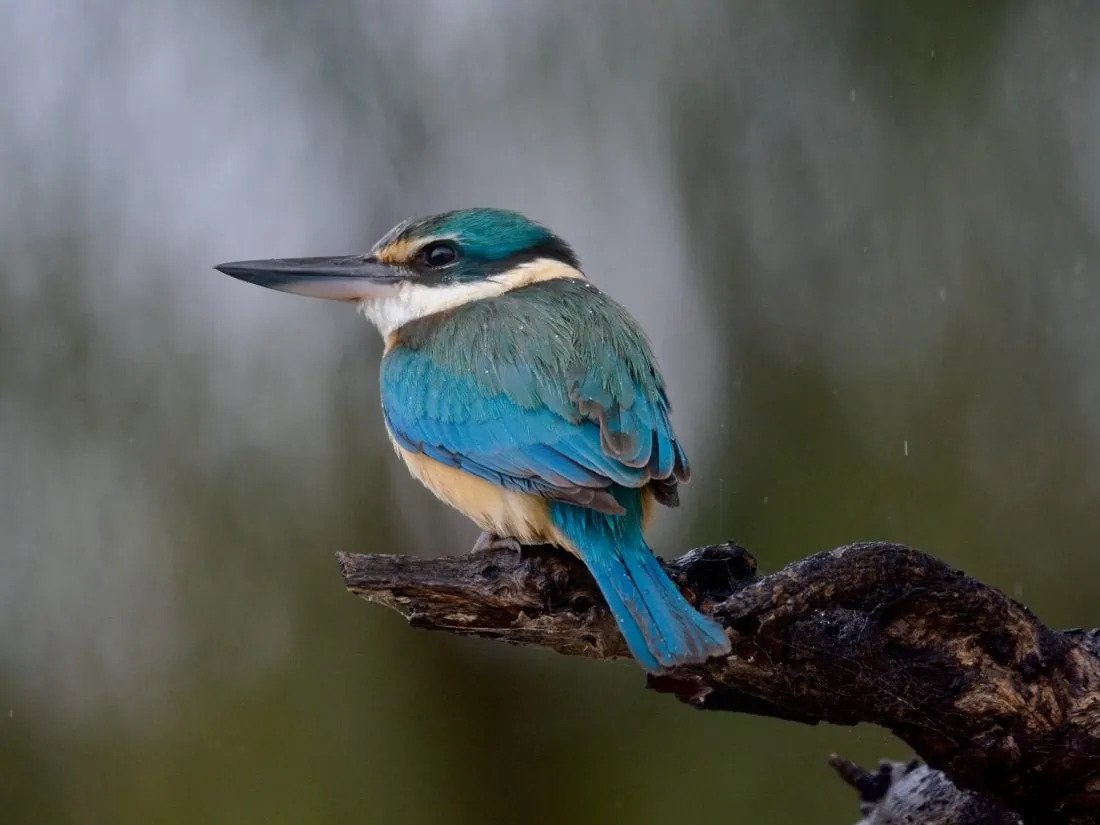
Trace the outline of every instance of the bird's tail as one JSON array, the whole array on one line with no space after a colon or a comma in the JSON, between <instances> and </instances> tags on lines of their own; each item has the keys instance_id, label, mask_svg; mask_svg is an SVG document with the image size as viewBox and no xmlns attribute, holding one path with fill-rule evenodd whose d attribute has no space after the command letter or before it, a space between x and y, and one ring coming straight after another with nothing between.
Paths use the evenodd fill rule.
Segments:
<instances>
[{"instance_id":1,"label":"bird's tail","mask_svg":"<svg viewBox=\"0 0 1100 825\"><path fill-rule=\"evenodd\" d=\"M553 522L578 552L595 579L634 657L648 672L730 653L730 643L719 623L695 610L668 577L644 540L642 532L641 491L622 488L611 489L626 511L625 515L610 515L570 504L551 502Z\"/></svg>"}]
</instances>

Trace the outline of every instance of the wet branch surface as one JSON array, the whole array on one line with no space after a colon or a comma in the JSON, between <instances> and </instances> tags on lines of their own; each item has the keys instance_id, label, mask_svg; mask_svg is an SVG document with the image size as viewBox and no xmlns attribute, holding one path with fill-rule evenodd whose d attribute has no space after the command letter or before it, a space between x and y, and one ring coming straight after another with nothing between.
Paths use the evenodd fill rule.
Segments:
<instances>
[{"instance_id":1,"label":"wet branch surface","mask_svg":"<svg viewBox=\"0 0 1100 825\"><path fill-rule=\"evenodd\" d=\"M887 728L910 745L956 795L959 810L941 823L1012 822L1017 813L1028 823L1100 823L1100 631L1053 631L1044 626L1026 607L920 551L897 544L868 541L816 554L769 575L757 576L755 559L734 543L696 549L665 566L693 603L725 625L734 644L731 656L646 677L648 686L700 709L737 711L811 723L872 723ZM484 637L598 659L627 657L627 649L590 575L580 562L552 548L537 547L434 558L343 554L338 556L349 591L402 612L413 626ZM900 808L922 804L909 785L927 788L936 782L897 771L897 784L874 801L860 788L866 811L888 798ZM858 789L859 768L837 759L833 765Z\"/></svg>"}]
</instances>

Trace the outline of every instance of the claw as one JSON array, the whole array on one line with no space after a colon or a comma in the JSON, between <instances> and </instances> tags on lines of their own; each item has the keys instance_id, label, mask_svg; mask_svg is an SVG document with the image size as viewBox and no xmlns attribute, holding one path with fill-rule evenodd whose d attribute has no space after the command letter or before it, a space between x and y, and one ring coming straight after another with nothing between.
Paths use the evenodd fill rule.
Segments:
<instances>
[{"instance_id":1,"label":"claw","mask_svg":"<svg viewBox=\"0 0 1100 825\"><path fill-rule=\"evenodd\" d=\"M521 552L521 544L515 537L500 537L490 531L486 530L481 533L473 546L471 552L476 552L490 550L508 549L518 553Z\"/></svg>"}]
</instances>

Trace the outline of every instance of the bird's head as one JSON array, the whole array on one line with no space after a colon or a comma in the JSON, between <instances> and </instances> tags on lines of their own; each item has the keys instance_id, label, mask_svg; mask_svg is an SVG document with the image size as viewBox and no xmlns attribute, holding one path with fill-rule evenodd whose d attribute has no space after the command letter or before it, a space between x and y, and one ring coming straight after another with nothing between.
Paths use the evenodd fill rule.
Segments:
<instances>
[{"instance_id":1,"label":"bird's head","mask_svg":"<svg viewBox=\"0 0 1100 825\"><path fill-rule=\"evenodd\" d=\"M221 264L216 269L241 280L300 295L356 302L386 335L409 320L474 300L495 295L536 281L559 277L582 277L573 249L546 228L513 211L473 207L400 223L384 235L368 253L348 256L246 261Z\"/></svg>"}]
</instances>

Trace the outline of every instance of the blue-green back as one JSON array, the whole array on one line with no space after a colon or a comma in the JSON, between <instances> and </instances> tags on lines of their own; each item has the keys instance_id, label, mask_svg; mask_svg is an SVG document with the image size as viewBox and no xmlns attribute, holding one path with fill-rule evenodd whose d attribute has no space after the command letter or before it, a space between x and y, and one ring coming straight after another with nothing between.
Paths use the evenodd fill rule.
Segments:
<instances>
[{"instance_id":1,"label":"blue-green back","mask_svg":"<svg viewBox=\"0 0 1100 825\"><path fill-rule=\"evenodd\" d=\"M623 308L583 279L557 279L534 284L493 298L476 301L405 325L397 333L397 345L384 357L382 369L383 405L392 431L405 448L419 450L506 486L618 511L614 498L600 492L613 484L630 487L654 484L659 496L673 504L676 481L688 478L688 464L669 423L670 406L649 346L641 330Z\"/></svg>"}]
</instances>

